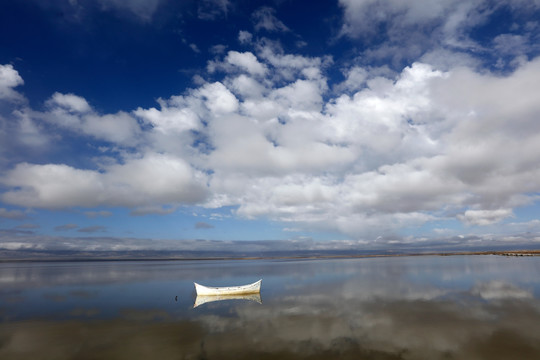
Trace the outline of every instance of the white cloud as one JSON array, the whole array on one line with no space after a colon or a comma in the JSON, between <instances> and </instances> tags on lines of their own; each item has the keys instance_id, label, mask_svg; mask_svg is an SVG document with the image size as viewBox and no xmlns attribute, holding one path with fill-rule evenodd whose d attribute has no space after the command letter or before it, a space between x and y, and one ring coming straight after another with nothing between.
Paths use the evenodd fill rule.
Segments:
<instances>
[{"instance_id":1,"label":"white cloud","mask_svg":"<svg viewBox=\"0 0 540 360\"><path fill-rule=\"evenodd\" d=\"M427 64L431 64L433 67L444 71L448 71L454 68L465 67L474 69L480 67L481 60L466 52L452 51L442 48L437 48L428 51L422 55L419 61Z\"/></svg>"},{"instance_id":2,"label":"white cloud","mask_svg":"<svg viewBox=\"0 0 540 360\"><path fill-rule=\"evenodd\" d=\"M236 71L245 72L251 75L260 77L265 75L268 69L264 64L260 63L255 55L250 52L241 53L236 51L229 51L227 55L223 61L210 61L207 66L208 71L212 73L218 70L228 73L232 73Z\"/></svg>"},{"instance_id":3,"label":"white cloud","mask_svg":"<svg viewBox=\"0 0 540 360\"><path fill-rule=\"evenodd\" d=\"M137 138L140 133L140 128L137 122L130 114L121 111L115 114L110 114L102 115L95 112L84 98L73 94L63 94L56 92L46 103L49 110L43 113L33 112L34 117L42 118L50 123L75 132L111 142L126 145L131 145L137 142Z\"/></svg>"},{"instance_id":4,"label":"white cloud","mask_svg":"<svg viewBox=\"0 0 540 360\"><path fill-rule=\"evenodd\" d=\"M241 30L238 35L238 40L240 43L241 44L247 44L251 43L253 36L250 32Z\"/></svg>"},{"instance_id":5,"label":"white cloud","mask_svg":"<svg viewBox=\"0 0 540 360\"><path fill-rule=\"evenodd\" d=\"M170 131L179 132L198 129L201 125L198 114L200 105L194 98L178 96L174 97L169 100L157 99L160 106L160 110L155 108L145 109L139 108L133 113L152 125L156 131L166 133Z\"/></svg>"},{"instance_id":6,"label":"white cloud","mask_svg":"<svg viewBox=\"0 0 540 360\"><path fill-rule=\"evenodd\" d=\"M272 67L272 77L268 80L278 83L284 81L293 81L302 78L306 78L310 80L317 80L326 81L326 77L322 76L323 70L332 64L333 60L331 56L317 57L309 57L284 53L279 43L272 42L265 39L257 43L257 55L260 60L265 62Z\"/></svg>"},{"instance_id":7,"label":"white cloud","mask_svg":"<svg viewBox=\"0 0 540 360\"><path fill-rule=\"evenodd\" d=\"M25 83L22 78L16 70L15 70L11 64L3 65L0 64L0 100L19 101L24 100L23 96L14 90L14 88Z\"/></svg>"},{"instance_id":8,"label":"white cloud","mask_svg":"<svg viewBox=\"0 0 540 360\"><path fill-rule=\"evenodd\" d=\"M396 74L384 68L353 66L342 70L347 77L330 92L325 71L333 59L286 54L275 44L262 41L254 53L232 51L210 64L221 71L219 82L200 81L197 86L178 96L158 100L159 108L138 108L131 113L100 114L78 95L54 93L45 112L26 111L32 119L45 119L48 126L111 142L116 158L99 157L100 169L82 169L60 164L19 164L3 175L2 182L8 189L1 195L4 202L20 206L44 208L126 206L136 215L173 212L182 204L200 204L207 207L236 206L236 216L263 217L293 223L290 227L338 230L352 237L387 235L409 226L417 226L430 221L457 219L469 225L491 225L511 216L515 207L526 205L536 200L530 194L539 193L540 154L540 94L536 91L540 78L540 59L525 62L513 72L504 76L487 72L480 74L465 66L455 67L448 63L446 72L425 63L414 63ZM134 146L141 156L130 155L123 147ZM32 121L28 134L39 127ZM429 16L419 11L410 17Z\"/></svg>"},{"instance_id":9,"label":"white cloud","mask_svg":"<svg viewBox=\"0 0 540 360\"><path fill-rule=\"evenodd\" d=\"M318 57L307 57L299 55L288 54L284 54L283 51L278 44L268 41L264 41L258 44L258 56L279 70L281 68L287 68L299 71L311 67L319 68L331 62L331 59L326 57L322 58Z\"/></svg>"},{"instance_id":10,"label":"white cloud","mask_svg":"<svg viewBox=\"0 0 540 360\"><path fill-rule=\"evenodd\" d=\"M325 87L321 88L321 84L316 82L304 80L298 80L293 83L283 87L273 90L269 96L273 100L279 103L284 107L293 109L296 111L320 111L322 108L322 93L325 89Z\"/></svg>"},{"instance_id":11,"label":"white cloud","mask_svg":"<svg viewBox=\"0 0 540 360\"><path fill-rule=\"evenodd\" d=\"M96 196L100 191L99 173L88 170L80 170L72 168L66 165L56 165L52 164L42 165L35 165L23 163L16 166L16 168L7 173L1 180L3 184L18 188L18 190L12 190L4 193L2 197L3 201L21 206L29 207L40 206L55 208L71 206L76 206L76 204L90 204L87 206L95 206L99 204L99 200Z\"/></svg>"},{"instance_id":12,"label":"white cloud","mask_svg":"<svg viewBox=\"0 0 540 360\"><path fill-rule=\"evenodd\" d=\"M41 244L35 243L22 242L12 241L6 241L8 242L4 242L0 243L0 249L11 250L27 250L31 249L36 250L44 249L46 247Z\"/></svg>"},{"instance_id":13,"label":"white cloud","mask_svg":"<svg viewBox=\"0 0 540 360\"><path fill-rule=\"evenodd\" d=\"M16 110L13 112L14 118L18 119L18 127L12 135L16 135L18 141L28 147L40 148L44 148L50 144L50 135L43 130L43 127L36 122L29 113L28 109L24 109L22 110Z\"/></svg>"},{"instance_id":14,"label":"white cloud","mask_svg":"<svg viewBox=\"0 0 540 360\"><path fill-rule=\"evenodd\" d=\"M498 222L504 219L513 215L511 209L497 209L495 210L468 210L463 214L458 215L459 219L470 225L490 225Z\"/></svg>"},{"instance_id":15,"label":"white cloud","mask_svg":"<svg viewBox=\"0 0 540 360\"><path fill-rule=\"evenodd\" d=\"M135 143L140 132L139 124L127 113L123 112L119 112L115 114L99 115L89 115L84 118L83 126L82 129L84 133L95 137L101 139L120 144L127 144L127 145Z\"/></svg>"},{"instance_id":16,"label":"white cloud","mask_svg":"<svg viewBox=\"0 0 540 360\"><path fill-rule=\"evenodd\" d=\"M357 91L365 87L365 83L368 77L368 71L364 67L354 66L346 70L346 79L340 84L335 87L335 92L340 93L344 91Z\"/></svg>"},{"instance_id":17,"label":"white cloud","mask_svg":"<svg viewBox=\"0 0 540 360\"><path fill-rule=\"evenodd\" d=\"M216 82L211 84L207 84L198 90L198 94L200 94L205 101L206 106L213 114L218 115L222 115L236 111L238 109L239 105L238 99L220 82Z\"/></svg>"},{"instance_id":18,"label":"white cloud","mask_svg":"<svg viewBox=\"0 0 540 360\"><path fill-rule=\"evenodd\" d=\"M246 75L242 74L237 77L231 80L231 84L229 86L233 92L240 94L243 98L261 98L266 91L265 87L260 83L254 79ZM246 102L242 103L245 107Z\"/></svg>"},{"instance_id":19,"label":"white cloud","mask_svg":"<svg viewBox=\"0 0 540 360\"><path fill-rule=\"evenodd\" d=\"M47 105L54 107L58 106L59 107L66 110L71 113L82 113L89 112L91 109L87 101L83 98L79 96L72 94L62 94L57 92L47 101Z\"/></svg>"},{"instance_id":20,"label":"white cloud","mask_svg":"<svg viewBox=\"0 0 540 360\"><path fill-rule=\"evenodd\" d=\"M70 166L53 164L41 165L22 163L6 173L0 180L4 184L15 188L1 195L4 202L26 207L34 207L55 209L80 206L84 207L115 206L135 207L140 206L168 204L191 204L203 201L206 195L205 175L191 167L184 160L170 156L150 153L143 157L125 159L125 163L109 165L102 171L76 169Z\"/></svg>"},{"instance_id":21,"label":"white cloud","mask_svg":"<svg viewBox=\"0 0 540 360\"><path fill-rule=\"evenodd\" d=\"M234 51L230 51L225 59L225 61L232 65L236 66L247 71L249 74L263 76L267 70L265 66L261 64L253 54L249 52L241 53Z\"/></svg>"},{"instance_id":22,"label":"white cloud","mask_svg":"<svg viewBox=\"0 0 540 360\"><path fill-rule=\"evenodd\" d=\"M28 101L22 94L14 90L17 87L24 84L24 81L17 71L10 65L0 65L0 167L15 163L29 155L37 153L46 153L50 145L54 135L47 132L45 127L33 117L33 111L29 108Z\"/></svg>"},{"instance_id":23,"label":"white cloud","mask_svg":"<svg viewBox=\"0 0 540 360\"><path fill-rule=\"evenodd\" d=\"M252 14L252 16L254 23L254 27L257 32L263 29L270 32L284 32L289 31L288 27L275 16L275 9L268 7L261 7Z\"/></svg>"},{"instance_id":24,"label":"white cloud","mask_svg":"<svg viewBox=\"0 0 540 360\"><path fill-rule=\"evenodd\" d=\"M238 215L249 217L266 216L283 221L292 221L337 229L353 236L363 233L368 229L386 231L436 220L440 214L465 208L459 219L471 225L482 225L499 221L512 214L511 208L528 203L527 193L539 190L533 178L540 176L536 157L539 132L533 120L540 102L532 88L538 73L538 62L530 62L508 77L489 75L480 76L469 70L457 69L444 73L419 62L407 68L395 79L371 75L366 68L365 86L351 96L343 95L324 104L321 96L325 90L319 83L300 80L271 91L258 91L256 96L241 101L241 108L249 118L240 116L230 117L223 122L210 122L212 142L216 147L209 157L209 165L215 172L210 187L216 195L208 205L213 206L239 204ZM333 195L320 198L304 193L311 188L311 184L324 184L324 193Z\"/></svg>"},{"instance_id":25,"label":"white cloud","mask_svg":"<svg viewBox=\"0 0 540 360\"><path fill-rule=\"evenodd\" d=\"M272 87L272 80L253 78L246 75L235 76L223 84L242 97L237 109L232 109L231 116L219 118L217 112L211 109L208 118L209 139L215 149L208 157L208 166L215 171L224 170L223 176L232 171L252 173L287 173L295 170L299 172L333 168L350 162L352 155L348 148L326 142L327 136L321 133L319 127L324 120L321 114L323 101L321 96L327 89L326 82L322 75L318 66L322 63L320 59L293 57L284 60L275 54L273 59L282 67L289 67L301 75L304 70L309 80L300 79L276 88ZM302 64L309 64L310 68L302 68ZM250 61L255 59L249 56Z\"/></svg>"}]
</instances>

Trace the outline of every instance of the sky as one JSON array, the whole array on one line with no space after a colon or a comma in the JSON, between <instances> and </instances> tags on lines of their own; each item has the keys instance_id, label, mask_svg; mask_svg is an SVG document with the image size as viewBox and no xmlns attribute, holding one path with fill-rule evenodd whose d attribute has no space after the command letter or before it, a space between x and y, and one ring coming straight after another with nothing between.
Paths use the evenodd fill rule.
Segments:
<instances>
[{"instance_id":1,"label":"sky","mask_svg":"<svg viewBox=\"0 0 540 360\"><path fill-rule=\"evenodd\" d=\"M74 250L191 249L264 245L268 249L304 247L362 249L381 247L491 246L540 243L540 1L524 0L340 0L336 1L166 0L3 0L0 12L0 249Z\"/></svg>"}]
</instances>

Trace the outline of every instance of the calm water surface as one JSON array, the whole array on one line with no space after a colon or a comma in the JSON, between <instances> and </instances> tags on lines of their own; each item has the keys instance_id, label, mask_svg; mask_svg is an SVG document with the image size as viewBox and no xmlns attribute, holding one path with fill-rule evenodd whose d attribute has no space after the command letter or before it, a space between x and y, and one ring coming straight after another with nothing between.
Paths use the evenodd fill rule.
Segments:
<instances>
[{"instance_id":1,"label":"calm water surface","mask_svg":"<svg viewBox=\"0 0 540 360\"><path fill-rule=\"evenodd\" d=\"M0 263L0 359L338 359L540 359L540 257L459 256L433 257L416 257L289 261L273 260L52 263ZM193 281L212 286L242 285L259 280L263 279L260 299L240 299L205 303L194 308L196 297Z\"/></svg>"}]
</instances>

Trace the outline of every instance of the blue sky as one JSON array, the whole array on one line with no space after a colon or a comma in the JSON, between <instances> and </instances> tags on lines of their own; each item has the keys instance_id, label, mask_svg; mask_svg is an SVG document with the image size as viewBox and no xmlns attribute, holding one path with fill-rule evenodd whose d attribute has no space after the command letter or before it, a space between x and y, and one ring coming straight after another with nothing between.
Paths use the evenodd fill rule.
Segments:
<instances>
[{"instance_id":1,"label":"blue sky","mask_svg":"<svg viewBox=\"0 0 540 360\"><path fill-rule=\"evenodd\" d=\"M286 242L362 248L419 244L536 244L540 239L540 90L540 3L536 1L437 0L245 1L215 0L189 1L153 0L3 0L0 16L0 248L11 249L60 247L84 249L89 238L106 250L121 241L125 248L165 248L181 242L197 248L195 240Z\"/></svg>"}]
</instances>

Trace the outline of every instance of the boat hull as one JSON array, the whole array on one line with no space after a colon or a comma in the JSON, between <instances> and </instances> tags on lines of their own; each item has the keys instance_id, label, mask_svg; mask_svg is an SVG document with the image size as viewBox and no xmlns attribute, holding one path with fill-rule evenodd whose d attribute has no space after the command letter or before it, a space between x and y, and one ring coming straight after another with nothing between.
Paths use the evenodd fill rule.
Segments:
<instances>
[{"instance_id":1,"label":"boat hull","mask_svg":"<svg viewBox=\"0 0 540 360\"><path fill-rule=\"evenodd\" d=\"M262 280L263 279L251 284L241 286L223 287L209 287L194 283L197 295L213 296L222 295L238 295L255 294L260 292L260 288Z\"/></svg>"}]
</instances>

